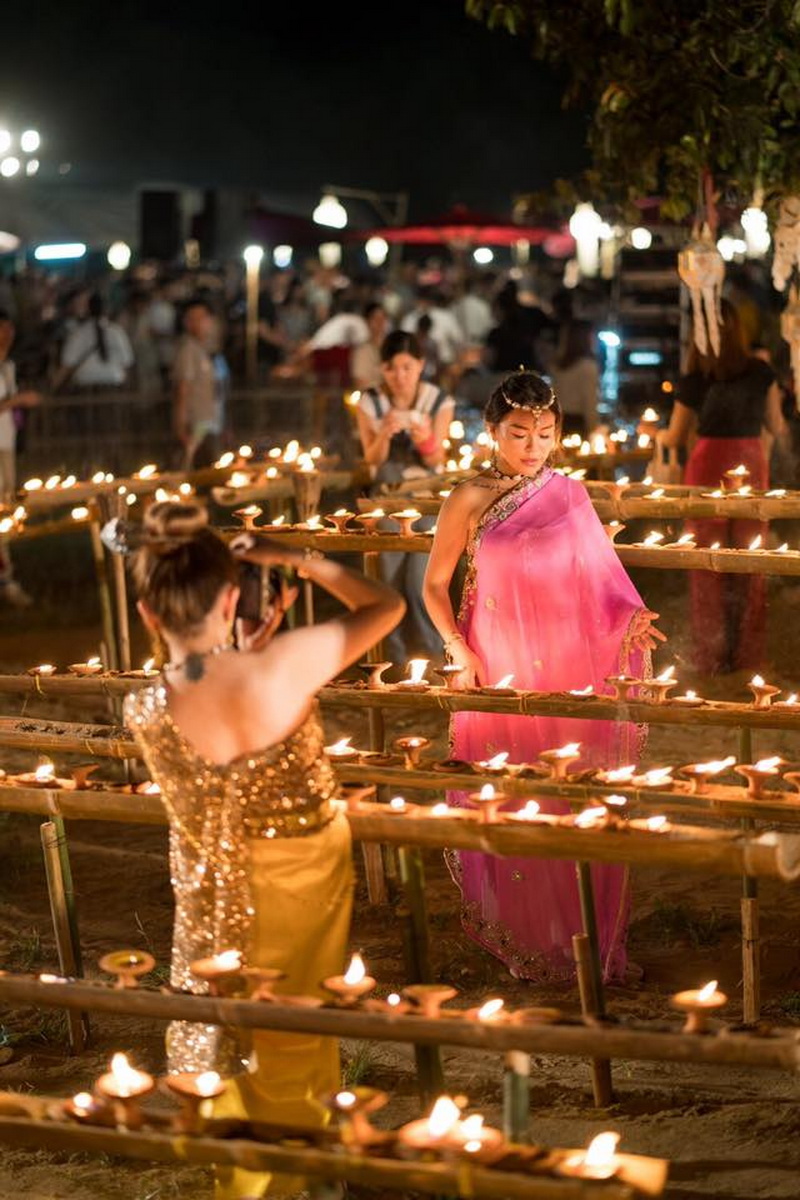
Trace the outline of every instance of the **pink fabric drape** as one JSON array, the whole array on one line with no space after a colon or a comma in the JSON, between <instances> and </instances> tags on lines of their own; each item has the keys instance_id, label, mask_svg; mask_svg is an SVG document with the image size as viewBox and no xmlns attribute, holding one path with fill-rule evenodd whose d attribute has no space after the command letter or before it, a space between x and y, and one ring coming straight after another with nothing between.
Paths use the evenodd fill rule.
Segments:
<instances>
[{"instance_id":1,"label":"pink fabric drape","mask_svg":"<svg viewBox=\"0 0 800 1200\"><path fill-rule=\"evenodd\" d=\"M582 485L546 469L536 479L523 481L497 500L481 518L469 548L469 564L459 624L470 648L481 658L489 683L513 672L515 686L525 690L568 691L592 685L596 693L610 692L605 677L625 671L643 677L643 655L629 646L630 619L644 606L611 544ZM466 932L504 961L516 976L542 981L574 977L571 937L582 929L575 863L557 860L503 858L472 852L448 852L447 861L462 893L462 918ZM462 760L480 761L507 750L510 762L535 762L539 751L572 742L581 742L580 767L613 767L637 761L640 740L633 724L552 717L522 717L466 712L454 715L452 727L453 754ZM606 979L621 978L626 966L625 944L629 903L627 871L623 867L599 865L592 868L602 965ZM559 800L539 797L542 811L564 814L569 806ZM449 803L468 805L465 792L449 793Z\"/></svg>"}]
</instances>

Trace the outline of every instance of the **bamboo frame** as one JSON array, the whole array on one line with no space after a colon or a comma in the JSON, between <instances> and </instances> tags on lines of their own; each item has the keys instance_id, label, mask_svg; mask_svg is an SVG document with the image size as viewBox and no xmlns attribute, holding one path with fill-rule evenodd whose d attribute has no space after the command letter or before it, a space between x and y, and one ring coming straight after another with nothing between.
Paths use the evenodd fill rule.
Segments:
<instances>
[{"instance_id":1,"label":"bamboo frame","mask_svg":"<svg viewBox=\"0 0 800 1200\"><path fill-rule=\"evenodd\" d=\"M276 1142L254 1141L243 1122L208 1122L204 1136L178 1136L149 1129L130 1131L18 1116L0 1116L0 1140L13 1145L62 1151L78 1151L162 1162L240 1166L249 1170L348 1182L395 1191L508 1200L633 1200L637 1196L660 1196L666 1183L668 1164L665 1160L620 1154L619 1179L597 1181L557 1178L542 1173L543 1166L534 1174L486 1168L467 1162L409 1162L345 1150L338 1142L330 1148L311 1145L298 1149ZM287 1128L271 1134L287 1138L301 1133ZM23 1107L13 1092L5 1097L18 1108ZM228 1136L212 1137L215 1129ZM314 1138L314 1132L302 1131L305 1136ZM56 1107L60 1101L48 1101L49 1106ZM515 1152L525 1157L523 1146ZM240 1136L229 1136L236 1129Z\"/></svg>"},{"instance_id":2,"label":"bamboo frame","mask_svg":"<svg viewBox=\"0 0 800 1200\"><path fill-rule=\"evenodd\" d=\"M51 1007L168 1022L178 1020L251 1029L432 1046L446 1045L497 1053L518 1051L534 1055L544 1053L584 1059L595 1057L641 1061L664 1061L713 1065L731 1065L768 1070L800 1071L800 1030L794 1027L772 1030L768 1036L714 1024L705 1036L684 1033L679 1023L667 1030L662 1022L628 1024L581 1023L568 1016L553 1023L484 1022L463 1017L463 1010L443 1009L440 1018L372 1011L367 1008L310 1007L282 1003L278 995L273 1002L174 993L168 990L116 989L110 985L79 981L46 982L0 971L0 997L5 1005Z\"/></svg>"}]
</instances>

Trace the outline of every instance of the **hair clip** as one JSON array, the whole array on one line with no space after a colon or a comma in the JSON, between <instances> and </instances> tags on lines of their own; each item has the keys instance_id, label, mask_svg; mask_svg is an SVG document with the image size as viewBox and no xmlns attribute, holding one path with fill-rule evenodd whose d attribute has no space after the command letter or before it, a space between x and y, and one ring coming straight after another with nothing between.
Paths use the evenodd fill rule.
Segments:
<instances>
[{"instance_id":1,"label":"hair clip","mask_svg":"<svg viewBox=\"0 0 800 1200\"><path fill-rule=\"evenodd\" d=\"M125 521L121 518L115 517L104 524L100 532L100 538L103 545L112 553L120 555L129 555L135 547L131 545L132 540L131 536L133 532L130 523ZM141 536L137 539L134 534L134 540L141 541Z\"/></svg>"}]
</instances>

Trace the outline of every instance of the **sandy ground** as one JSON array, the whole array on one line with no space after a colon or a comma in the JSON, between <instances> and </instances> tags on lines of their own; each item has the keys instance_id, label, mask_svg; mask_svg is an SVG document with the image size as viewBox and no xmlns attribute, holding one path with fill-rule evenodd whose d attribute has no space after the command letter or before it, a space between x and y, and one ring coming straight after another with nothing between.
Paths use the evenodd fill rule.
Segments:
<instances>
[{"instance_id":1,"label":"sandy ground","mask_svg":"<svg viewBox=\"0 0 800 1200\"><path fill-rule=\"evenodd\" d=\"M587 1065L581 1061L541 1055L532 1066L531 1136L553 1144L579 1145L602 1128L618 1129L626 1150L668 1157L672 1162L667 1194L671 1199L796 1197L800 1191L800 1117L797 1082L787 1074L618 1061L613 1068L617 1102L609 1112L593 1111ZM645 971L639 986L609 989L608 1006L614 1014L671 1020L668 994L715 977L732 997L729 1017L739 1018L740 953L739 882L642 869L634 874L630 955ZM152 950L162 968L167 963L171 928L171 899L166 866L166 836L161 830L78 822L69 832L87 974L96 974L98 957L110 948L131 945ZM163 1065L161 1025L93 1017L91 1049L79 1058L66 1054L60 1014L25 1009L0 1015L0 1088L68 1095L91 1085L115 1049L131 1050L136 1064L157 1074ZM0 671L17 670L45 660L65 663L93 653L97 638L91 579L82 547L68 543L55 563L33 544L19 558L19 574L38 599L35 615L4 612L0 635ZM211 1197L210 1175L203 1170L7 1150L0 1151L0 1197L24 1196L30 1200L190 1200ZM52 970L57 968L36 821L0 815L0 942L3 966L17 970ZM571 1011L578 1007L572 990L548 990L512 980L500 964L469 941L460 931L455 891L438 853L425 856L436 975L458 987L465 1003L503 994L509 1006L554 1002ZM800 889L762 885L764 950L764 1012L771 1021L795 1023L800 1019ZM346 1079L386 1086L394 1095L385 1120L394 1125L417 1113L411 1053L403 1046L346 1044ZM672 644L658 661L679 661L682 682L709 695L746 696L742 677L695 682L686 668L684 580L647 572L636 579L648 602L660 611ZM359 881L353 939L386 991L403 982L400 928L393 907L372 908ZM500 1062L493 1056L445 1049L443 1056L448 1090L464 1092L491 1120L499 1118ZM653 727L645 759L648 765L736 753L734 732ZM771 654L762 674L790 685L798 650L796 590L779 584L770 590ZM800 760L797 737L762 734L756 740L756 754L779 753ZM74 710L42 704L27 712L107 720L102 706ZM326 718L331 737L353 732L353 717L329 712ZM415 721L414 730L435 735L444 749L444 727ZM32 766L31 755L4 755L3 766ZM2 697L2 712L19 712L12 697ZM137 630L134 658L148 652ZM391 733L408 731L408 718L396 720ZM357 745L366 730L355 721Z\"/></svg>"}]
</instances>

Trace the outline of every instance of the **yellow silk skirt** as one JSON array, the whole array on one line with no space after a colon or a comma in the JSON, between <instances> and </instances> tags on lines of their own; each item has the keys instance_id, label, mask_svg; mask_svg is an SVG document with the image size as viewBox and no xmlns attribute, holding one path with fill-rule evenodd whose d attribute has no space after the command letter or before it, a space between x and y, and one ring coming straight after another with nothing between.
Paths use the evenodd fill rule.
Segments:
<instances>
[{"instance_id":1,"label":"yellow silk skirt","mask_svg":"<svg viewBox=\"0 0 800 1200\"><path fill-rule=\"evenodd\" d=\"M353 873L350 828L344 815L339 812L327 827L306 837L251 840L250 845L254 918L251 964L283 970L287 976L274 989L276 993L326 996L319 981L344 970L350 926L353 888ZM334 1038L266 1031L253 1031L249 1071L232 1079L223 1095L213 1103L213 1116L285 1123L304 1128L322 1128L330 1116L317 1097L340 1088L339 1042ZM216 1171L215 1200L240 1200L266 1196L288 1196L304 1187L302 1178L221 1166Z\"/></svg>"}]
</instances>

